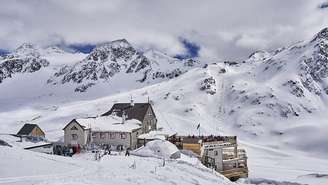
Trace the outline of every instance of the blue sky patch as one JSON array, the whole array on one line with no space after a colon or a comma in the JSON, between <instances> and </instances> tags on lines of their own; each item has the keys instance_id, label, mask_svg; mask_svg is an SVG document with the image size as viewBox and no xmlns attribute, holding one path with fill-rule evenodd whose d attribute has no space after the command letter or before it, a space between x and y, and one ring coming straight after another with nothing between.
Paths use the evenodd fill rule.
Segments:
<instances>
[{"instance_id":1,"label":"blue sky patch","mask_svg":"<svg viewBox=\"0 0 328 185\"><path fill-rule=\"evenodd\" d=\"M182 54L179 54L175 56L175 58L182 59L198 57L200 48L200 46L195 43L188 40L184 38L181 38L179 39L182 44L186 50L186 53Z\"/></svg>"},{"instance_id":2,"label":"blue sky patch","mask_svg":"<svg viewBox=\"0 0 328 185\"><path fill-rule=\"evenodd\" d=\"M0 49L0 56L1 56L5 55L9 53L9 51L4 49Z\"/></svg>"},{"instance_id":3,"label":"blue sky patch","mask_svg":"<svg viewBox=\"0 0 328 185\"><path fill-rule=\"evenodd\" d=\"M82 53L89 53L97 46L94 44L72 44L68 45L68 48L70 48L76 51L78 51Z\"/></svg>"}]
</instances>

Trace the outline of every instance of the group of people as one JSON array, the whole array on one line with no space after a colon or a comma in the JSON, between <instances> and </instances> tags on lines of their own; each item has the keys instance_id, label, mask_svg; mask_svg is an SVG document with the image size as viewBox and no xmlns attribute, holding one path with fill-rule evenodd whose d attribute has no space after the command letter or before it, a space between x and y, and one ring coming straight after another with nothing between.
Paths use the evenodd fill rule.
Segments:
<instances>
[{"instance_id":1,"label":"group of people","mask_svg":"<svg viewBox=\"0 0 328 185\"><path fill-rule=\"evenodd\" d=\"M99 148L95 150L92 150L95 155L95 160L98 161L105 155L111 155L112 147L111 145L102 145L97 147ZM130 156L130 150L132 149L128 148L125 151L125 156ZM124 151L123 147L117 147L115 151Z\"/></svg>"},{"instance_id":2,"label":"group of people","mask_svg":"<svg viewBox=\"0 0 328 185\"><path fill-rule=\"evenodd\" d=\"M55 145L54 144L53 150L53 154L58 155L66 156L70 156L70 157L74 155L75 153L79 153L81 151L81 147L79 145L74 147L72 146Z\"/></svg>"}]
</instances>

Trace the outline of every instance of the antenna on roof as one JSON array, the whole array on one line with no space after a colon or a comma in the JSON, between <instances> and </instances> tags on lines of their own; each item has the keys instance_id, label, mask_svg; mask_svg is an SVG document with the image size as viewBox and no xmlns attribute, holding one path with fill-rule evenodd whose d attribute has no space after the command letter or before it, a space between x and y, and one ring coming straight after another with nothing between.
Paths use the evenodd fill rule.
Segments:
<instances>
[{"instance_id":1,"label":"antenna on roof","mask_svg":"<svg viewBox=\"0 0 328 185\"><path fill-rule=\"evenodd\" d=\"M134 106L134 101L132 96L131 94L130 106Z\"/></svg>"},{"instance_id":2,"label":"antenna on roof","mask_svg":"<svg viewBox=\"0 0 328 185\"><path fill-rule=\"evenodd\" d=\"M147 99L148 103L150 103L150 99L149 95Z\"/></svg>"}]
</instances>

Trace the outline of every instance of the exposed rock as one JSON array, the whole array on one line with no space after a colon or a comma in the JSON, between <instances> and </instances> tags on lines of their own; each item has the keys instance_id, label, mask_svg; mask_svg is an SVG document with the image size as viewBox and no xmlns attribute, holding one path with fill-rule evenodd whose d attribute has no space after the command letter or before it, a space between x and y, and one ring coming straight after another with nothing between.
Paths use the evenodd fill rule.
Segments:
<instances>
[{"instance_id":1,"label":"exposed rock","mask_svg":"<svg viewBox=\"0 0 328 185\"><path fill-rule=\"evenodd\" d=\"M216 81L213 77L209 77L209 78L204 79L201 84L200 90L204 91L209 94L214 95L216 92Z\"/></svg>"},{"instance_id":2,"label":"exposed rock","mask_svg":"<svg viewBox=\"0 0 328 185\"><path fill-rule=\"evenodd\" d=\"M32 73L40 70L41 68L49 66L49 62L45 59L41 58L40 55L34 47L33 45L29 44L23 44L23 45L17 48L14 52L4 56L0 62L0 84L4 79L9 78L11 78L13 74L18 73Z\"/></svg>"},{"instance_id":3,"label":"exposed rock","mask_svg":"<svg viewBox=\"0 0 328 185\"><path fill-rule=\"evenodd\" d=\"M283 84L283 86L287 86L291 94L295 95L297 97L304 97L304 92L303 87L302 87L300 82L291 80L287 81L287 82Z\"/></svg>"}]
</instances>

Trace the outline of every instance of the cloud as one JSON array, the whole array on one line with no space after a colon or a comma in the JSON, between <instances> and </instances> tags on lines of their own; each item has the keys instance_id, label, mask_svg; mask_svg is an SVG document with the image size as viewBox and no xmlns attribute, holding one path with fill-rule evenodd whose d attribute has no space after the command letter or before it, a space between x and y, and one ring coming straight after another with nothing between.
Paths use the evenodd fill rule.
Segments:
<instances>
[{"instance_id":1,"label":"cloud","mask_svg":"<svg viewBox=\"0 0 328 185\"><path fill-rule=\"evenodd\" d=\"M0 6L0 48L11 49L16 47L23 42L30 42L45 45L62 43L73 44L95 44L107 41L125 38L140 49L156 48L171 55L184 54L187 50L179 38L184 38L192 43L196 43L200 48L199 53L200 57L212 57L224 59L238 59L249 55L253 50L262 49L273 49L300 40L310 37L328 24L327 12L317 8L323 2L318 0L266 0L254 0L240 1L236 0L214 1L183 0L179 1L167 0L152 1L106 0L89 1L85 0L49 0L45 1L33 0L26 1L22 0L3 0Z\"/></svg>"}]
</instances>

